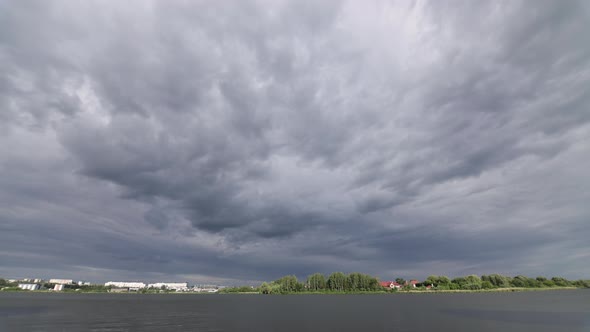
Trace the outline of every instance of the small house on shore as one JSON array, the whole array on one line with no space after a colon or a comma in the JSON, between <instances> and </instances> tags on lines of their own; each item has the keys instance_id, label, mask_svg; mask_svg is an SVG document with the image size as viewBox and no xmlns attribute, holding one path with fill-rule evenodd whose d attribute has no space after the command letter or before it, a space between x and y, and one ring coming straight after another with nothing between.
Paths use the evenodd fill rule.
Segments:
<instances>
[{"instance_id":1,"label":"small house on shore","mask_svg":"<svg viewBox=\"0 0 590 332\"><path fill-rule=\"evenodd\" d=\"M382 281L384 282L380 282L380 285L385 288L396 289L401 289L402 285L394 281Z\"/></svg>"}]
</instances>

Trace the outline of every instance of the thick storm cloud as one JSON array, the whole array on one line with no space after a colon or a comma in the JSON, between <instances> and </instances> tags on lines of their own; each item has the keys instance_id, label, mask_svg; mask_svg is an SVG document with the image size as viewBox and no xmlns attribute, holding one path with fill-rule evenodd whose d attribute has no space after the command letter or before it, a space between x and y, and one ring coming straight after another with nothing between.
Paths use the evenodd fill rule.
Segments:
<instances>
[{"instance_id":1,"label":"thick storm cloud","mask_svg":"<svg viewBox=\"0 0 590 332\"><path fill-rule=\"evenodd\" d=\"M234 1L214 2L154 1L109 2L91 1L2 1L0 9L0 275L8 277L70 277L103 281L107 279L183 280L234 283L271 280L285 274L306 275L313 272L360 271L384 278L495 273L580 277L590 276L590 207L590 46L585 37L590 26L590 5L584 1L435 2L409 1Z\"/></svg>"}]
</instances>

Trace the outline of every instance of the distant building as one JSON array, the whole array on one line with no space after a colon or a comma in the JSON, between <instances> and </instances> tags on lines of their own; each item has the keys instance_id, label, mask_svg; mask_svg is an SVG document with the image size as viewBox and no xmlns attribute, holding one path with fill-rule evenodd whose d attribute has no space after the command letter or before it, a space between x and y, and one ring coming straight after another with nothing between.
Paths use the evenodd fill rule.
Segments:
<instances>
[{"instance_id":1,"label":"distant building","mask_svg":"<svg viewBox=\"0 0 590 332\"><path fill-rule=\"evenodd\" d=\"M402 285L394 281L383 281L385 282L380 282L380 284L382 287L394 289L399 289L403 286Z\"/></svg>"},{"instance_id":2,"label":"distant building","mask_svg":"<svg viewBox=\"0 0 590 332\"><path fill-rule=\"evenodd\" d=\"M40 279L34 279L34 282L36 283L40 283L44 280Z\"/></svg>"},{"instance_id":3,"label":"distant building","mask_svg":"<svg viewBox=\"0 0 590 332\"><path fill-rule=\"evenodd\" d=\"M195 288L204 289L217 289L224 288L224 286L219 286L212 284L201 284L199 285L195 285Z\"/></svg>"},{"instance_id":4,"label":"distant building","mask_svg":"<svg viewBox=\"0 0 590 332\"><path fill-rule=\"evenodd\" d=\"M73 280L71 279L51 279L50 278L49 283L55 284L68 285L73 284Z\"/></svg>"},{"instance_id":5,"label":"distant building","mask_svg":"<svg viewBox=\"0 0 590 332\"><path fill-rule=\"evenodd\" d=\"M104 284L108 287L108 286L120 288L134 288L138 289L147 287L146 286L146 284L142 282L118 282L110 281Z\"/></svg>"},{"instance_id":6,"label":"distant building","mask_svg":"<svg viewBox=\"0 0 590 332\"><path fill-rule=\"evenodd\" d=\"M24 290L37 290L41 287L37 284L18 284L18 287Z\"/></svg>"},{"instance_id":7,"label":"distant building","mask_svg":"<svg viewBox=\"0 0 590 332\"><path fill-rule=\"evenodd\" d=\"M215 293L219 291L219 289L215 286L196 286L192 288L192 291L196 292L207 293Z\"/></svg>"},{"instance_id":8,"label":"distant building","mask_svg":"<svg viewBox=\"0 0 590 332\"><path fill-rule=\"evenodd\" d=\"M64 284L56 284L53 289L55 291L63 291L64 289Z\"/></svg>"},{"instance_id":9,"label":"distant building","mask_svg":"<svg viewBox=\"0 0 590 332\"><path fill-rule=\"evenodd\" d=\"M184 291L188 289L188 283L184 282L179 282L181 283L176 282L178 283L158 283L148 284L148 288L156 288L160 289L163 287L169 290Z\"/></svg>"}]
</instances>

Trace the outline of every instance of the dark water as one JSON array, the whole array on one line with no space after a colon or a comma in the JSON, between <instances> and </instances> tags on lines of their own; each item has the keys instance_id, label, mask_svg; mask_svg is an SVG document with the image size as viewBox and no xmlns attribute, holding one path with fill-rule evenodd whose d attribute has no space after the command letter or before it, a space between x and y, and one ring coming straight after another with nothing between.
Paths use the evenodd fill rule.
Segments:
<instances>
[{"instance_id":1,"label":"dark water","mask_svg":"<svg viewBox=\"0 0 590 332\"><path fill-rule=\"evenodd\" d=\"M582 290L512 293L358 295L303 295L281 296L243 295L187 295L89 294L29 293L0 293L0 331L257 331L455 331L590 331L590 291Z\"/></svg>"}]
</instances>

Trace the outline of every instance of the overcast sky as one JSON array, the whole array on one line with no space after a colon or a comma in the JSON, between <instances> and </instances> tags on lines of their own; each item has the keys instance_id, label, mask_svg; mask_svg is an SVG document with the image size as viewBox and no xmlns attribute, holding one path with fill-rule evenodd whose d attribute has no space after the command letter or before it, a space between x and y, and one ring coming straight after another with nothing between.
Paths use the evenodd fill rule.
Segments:
<instances>
[{"instance_id":1,"label":"overcast sky","mask_svg":"<svg viewBox=\"0 0 590 332\"><path fill-rule=\"evenodd\" d=\"M1 1L0 6L0 277L70 278L95 281L122 280L212 282L229 284L254 283L292 273L301 278L314 272L365 272L382 278L500 273L590 278L590 2L582 1L252 1Z\"/></svg>"}]
</instances>

